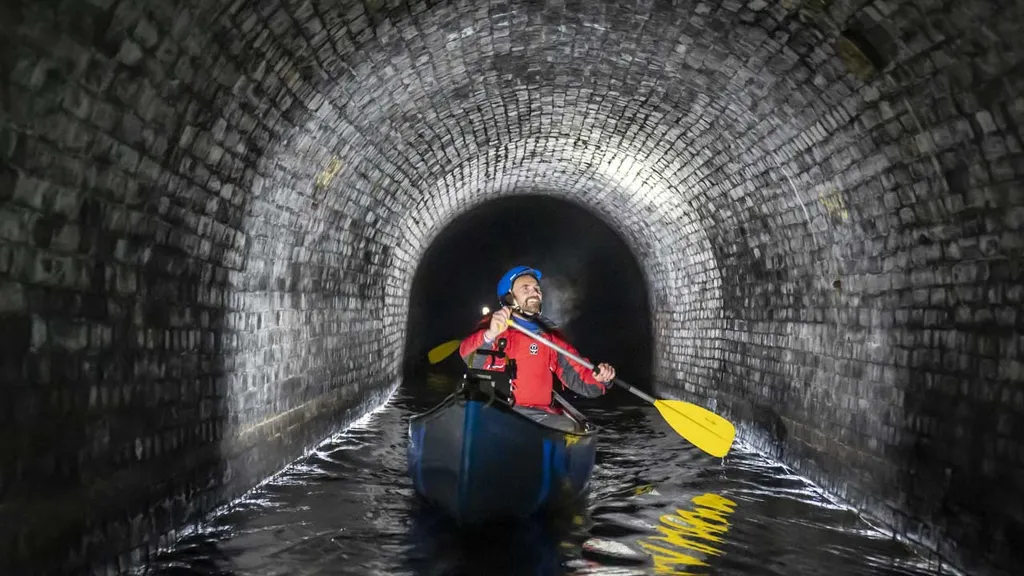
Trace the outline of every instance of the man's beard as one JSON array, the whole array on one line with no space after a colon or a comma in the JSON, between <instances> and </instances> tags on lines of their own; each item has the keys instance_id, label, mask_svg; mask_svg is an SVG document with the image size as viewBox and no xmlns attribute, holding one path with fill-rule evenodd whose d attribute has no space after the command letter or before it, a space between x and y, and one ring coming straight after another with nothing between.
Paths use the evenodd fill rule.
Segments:
<instances>
[{"instance_id":1,"label":"man's beard","mask_svg":"<svg viewBox=\"0 0 1024 576\"><path fill-rule=\"evenodd\" d=\"M532 314L536 314L540 312L542 308L542 303L540 299L528 298L524 304L521 307L524 311Z\"/></svg>"}]
</instances>

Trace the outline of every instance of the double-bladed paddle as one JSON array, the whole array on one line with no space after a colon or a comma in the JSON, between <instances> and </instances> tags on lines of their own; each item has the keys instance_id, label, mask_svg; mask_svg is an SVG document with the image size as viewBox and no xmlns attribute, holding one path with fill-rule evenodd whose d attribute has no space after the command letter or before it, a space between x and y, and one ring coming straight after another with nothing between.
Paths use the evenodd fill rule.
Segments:
<instances>
[{"instance_id":1,"label":"double-bladed paddle","mask_svg":"<svg viewBox=\"0 0 1024 576\"><path fill-rule=\"evenodd\" d=\"M460 345L460 340L451 340L435 347L428 352L428 359L431 364L436 364L443 360L458 349Z\"/></svg>"},{"instance_id":2,"label":"double-bladed paddle","mask_svg":"<svg viewBox=\"0 0 1024 576\"><path fill-rule=\"evenodd\" d=\"M724 457L730 450L735 437L735 426L724 418L702 407L685 401L657 399L637 389L619 378L615 378L611 382L653 405L673 430L698 448L714 457ZM508 325L584 366L594 371L594 365L545 338L539 336L520 326L509 319ZM435 365L459 348L460 340L452 340L438 346L428 352L428 360Z\"/></svg>"}]
</instances>

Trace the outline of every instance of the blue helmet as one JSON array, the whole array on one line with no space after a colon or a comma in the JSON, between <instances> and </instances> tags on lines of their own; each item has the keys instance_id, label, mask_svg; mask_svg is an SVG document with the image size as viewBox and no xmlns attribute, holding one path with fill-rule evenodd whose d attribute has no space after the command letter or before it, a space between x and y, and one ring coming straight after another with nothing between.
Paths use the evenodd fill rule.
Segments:
<instances>
[{"instance_id":1,"label":"blue helmet","mask_svg":"<svg viewBox=\"0 0 1024 576\"><path fill-rule=\"evenodd\" d=\"M534 277L539 281L542 277L542 272L527 266L518 266L511 269L501 277L497 285L497 294L499 299L503 299L512 289L512 285L517 278L524 275L530 275Z\"/></svg>"}]
</instances>

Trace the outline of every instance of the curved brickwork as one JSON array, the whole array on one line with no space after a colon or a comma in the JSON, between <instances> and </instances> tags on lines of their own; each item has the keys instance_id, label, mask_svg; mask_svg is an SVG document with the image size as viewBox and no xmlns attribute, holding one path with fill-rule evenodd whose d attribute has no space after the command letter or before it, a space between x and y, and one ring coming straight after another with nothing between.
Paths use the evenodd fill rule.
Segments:
<instances>
[{"instance_id":1,"label":"curved brickwork","mask_svg":"<svg viewBox=\"0 0 1024 576\"><path fill-rule=\"evenodd\" d=\"M961 562L1018 567L1022 542L1021 345L1021 170L1021 12L1016 3L850 2L835 0L573 1L191 1L89 0L63 5L25 1L0 7L0 312L3 316L3 450L0 558L30 557L76 567L88 556L142 557L162 535L245 489L380 398L400 371L411 277L430 240L458 214L495 196L534 190L584 201L621 233L644 267L651 296L658 389L707 404L740 423L742 435L897 529ZM39 514L17 534L9 528L32 509Z\"/></svg>"}]
</instances>

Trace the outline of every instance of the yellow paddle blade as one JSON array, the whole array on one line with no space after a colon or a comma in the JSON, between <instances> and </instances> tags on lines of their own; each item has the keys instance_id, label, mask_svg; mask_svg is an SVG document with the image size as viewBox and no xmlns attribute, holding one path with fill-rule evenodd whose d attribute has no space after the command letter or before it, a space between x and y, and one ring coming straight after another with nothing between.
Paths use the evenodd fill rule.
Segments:
<instances>
[{"instance_id":1,"label":"yellow paddle blade","mask_svg":"<svg viewBox=\"0 0 1024 576\"><path fill-rule=\"evenodd\" d=\"M434 348L428 352L428 359L431 364L435 364L445 359L459 348L460 344L460 340L453 340L444 343Z\"/></svg>"},{"instance_id":2,"label":"yellow paddle blade","mask_svg":"<svg viewBox=\"0 0 1024 576\"><path fill-rule=\"evenodd\" d=\"M687 402L675 400L664 400L658 399L654 404L667 423L679 434L698 448L715 457L723 457L729 452L735 436L735 428L733 424L724 418L700 406Z\"/></svg>"}]
</instances>

